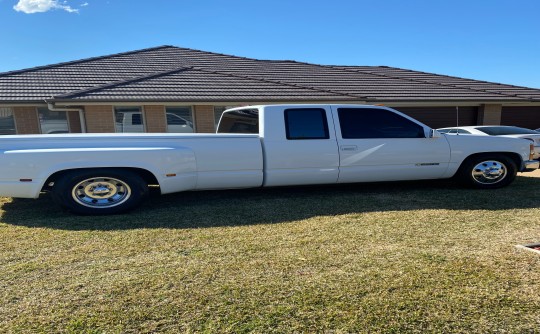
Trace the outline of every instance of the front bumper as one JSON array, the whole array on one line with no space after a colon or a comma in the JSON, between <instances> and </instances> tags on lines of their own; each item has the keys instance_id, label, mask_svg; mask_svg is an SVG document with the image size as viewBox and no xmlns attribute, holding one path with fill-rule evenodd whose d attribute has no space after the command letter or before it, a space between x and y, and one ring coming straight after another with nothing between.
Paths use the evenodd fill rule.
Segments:
<instances>
[{"instance_id":1,"label":"front bumper","mask_svg":"<svg viewBox=\"0 0 540 334\"><path fill-rule=\"evenodd\" d=\"M526 160L525 162L524 160L522 167L521 172L531 172L535 170L540 168L540 162L537 160Z\"/></svg>"}]
</instances>

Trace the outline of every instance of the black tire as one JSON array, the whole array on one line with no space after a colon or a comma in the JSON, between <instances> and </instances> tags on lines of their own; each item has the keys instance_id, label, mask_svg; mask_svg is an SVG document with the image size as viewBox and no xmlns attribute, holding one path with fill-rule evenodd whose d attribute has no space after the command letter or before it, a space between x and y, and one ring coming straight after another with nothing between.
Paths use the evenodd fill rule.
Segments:
<instances>
[{"instance_id":1,"label":"black tire","mask_svg":"<svg viewBox=\"0 0 540 334\"><path fill-rule=\"evenodd\" d=\"M137 174L128 170L97 168L95 169L75 170L65 173L55 182L51 192L53 200L61 206L74 213L84 215L106 215L123 213L133 209L140 205L144 199L148 196L148 184Z\"/></svg>"},{"instance_id":2,"label":"black tire","mask_svg":"<svg viewBox=\"0 0 540 334\"><path fill-rule=\"evenodd\" d=\"M469 187L481 189L492 189L504 187L513 182L517 174L517 167L515 162L507 156L500 154L485 154L468 158L461 166L456 176L460 182Z\"/></svg>"}]
</instances>

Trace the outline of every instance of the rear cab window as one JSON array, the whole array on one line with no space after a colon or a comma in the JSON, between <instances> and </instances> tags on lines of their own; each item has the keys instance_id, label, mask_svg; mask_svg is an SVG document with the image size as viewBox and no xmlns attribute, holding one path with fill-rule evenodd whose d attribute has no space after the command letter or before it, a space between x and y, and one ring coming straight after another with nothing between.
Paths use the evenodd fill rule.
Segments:
<instances>
[{"instance_id":1,"label":"rear cab window","mask_svg":"<svg viewBox=\"0 0 540 334\"><path fill-rule=\"evenodd\" d=\"M254 109L244 109L234 110L223 113L219 122L217 133L226 133L249 134L259 134L259 113L258 109L252 108Z\"/></svg>"}]
</instances>

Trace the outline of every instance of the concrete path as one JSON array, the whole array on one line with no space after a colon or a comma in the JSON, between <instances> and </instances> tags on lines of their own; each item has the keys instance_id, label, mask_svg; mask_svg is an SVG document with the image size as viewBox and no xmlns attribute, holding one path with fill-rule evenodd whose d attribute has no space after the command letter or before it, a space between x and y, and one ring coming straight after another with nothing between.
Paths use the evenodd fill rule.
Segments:
<instances>
[{"instance_id":1,"label":"concrete path","mask_svg":"<svg viewBox=\"0 0 540 334\"><path fill-rule=\"evenodd\" d=\"M540 179L540 169L537 170L533 172L522 173L518 173L518 176L531 177L539 177Z\"/></svg>"}]
</instances>

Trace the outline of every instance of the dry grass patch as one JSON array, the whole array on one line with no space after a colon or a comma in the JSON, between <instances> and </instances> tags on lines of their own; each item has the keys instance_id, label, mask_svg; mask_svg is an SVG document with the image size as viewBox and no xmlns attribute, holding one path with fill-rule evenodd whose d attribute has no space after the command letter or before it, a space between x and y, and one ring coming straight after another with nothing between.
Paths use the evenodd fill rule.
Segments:
<instances>
[{"instance_id":1,"label":"dry grass patch","mask_svg":"<svg viewBox=\"0 0 540 334\"><path fill-rule=\"evenodd\" d=\"M515 244L539 241L540 179L519 178L511 187L493 191L464 190L445 182L432 182L213 192L185 193L155 198L147 205L131 214L108 217L76 217L57 210L46 195L38 201L3 199L0 233L0 332L84 332L88 333L161 332L425 332L536 332L540 326L540 256L513 248Z\"/></svg>"}]
</instances>

